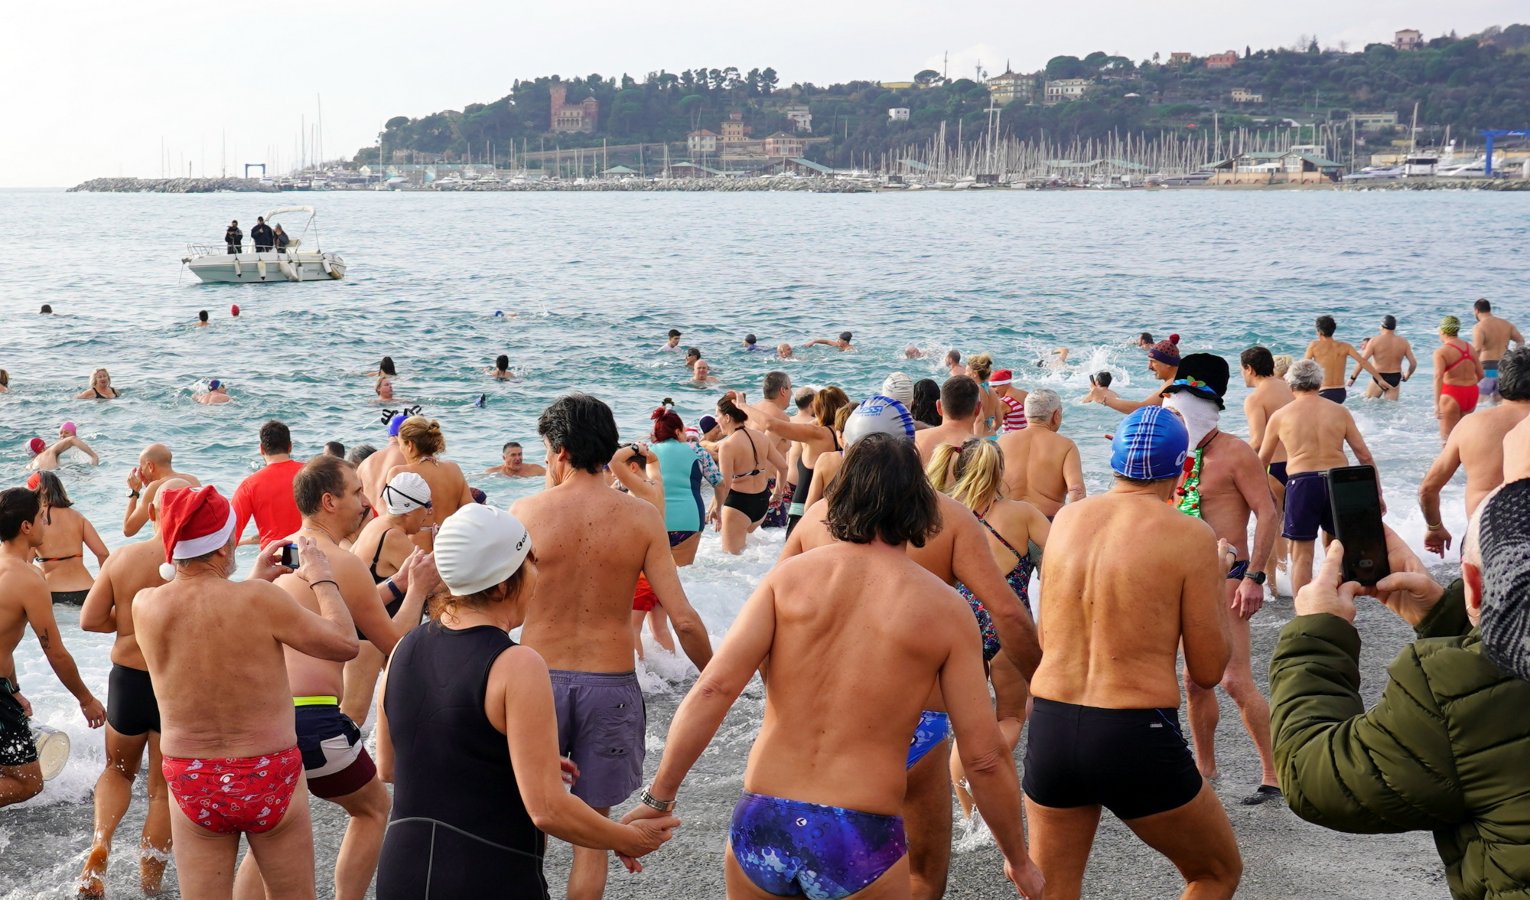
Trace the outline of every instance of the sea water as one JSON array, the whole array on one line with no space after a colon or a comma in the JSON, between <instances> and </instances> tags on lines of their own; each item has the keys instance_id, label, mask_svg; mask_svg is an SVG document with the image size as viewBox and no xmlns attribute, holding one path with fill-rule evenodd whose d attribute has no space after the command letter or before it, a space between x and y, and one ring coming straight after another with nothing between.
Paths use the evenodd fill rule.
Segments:
<instances>
[{"instance_id":1,"label":"sea water","mask_svg":"<svg viewBox=\"0 0 1530 900\"><path fill-rule=\"evenodd\" d=\"M593 193L97 195L0 191L0 367L10 371L12 392L0 396L0 485L24 482L27 440L71 419L102 458L98 468L70 458L58 472L77 505L113 547L120 545L127 476L146 443L169 443L177 466L228 493L259 465L257 428L270 417L289 423L299 458L320 452L325 441L384 444L384 410L417 404L443 424L449 456L501 507L541 487L540 479L510 480L476 474L498 463L502 443L517 439L538 462L537 414L561 392L587 390L612 405L626 441L646 438L650 411L667 396L690 425L729 387L757 400L764 372L784 367L797 386L835 384L862 398L894 371L942 380L944 351L987 352L1025 388L1052 387L1065 398L1063 433L1078 441L1091 494L1109 486L1108 441L1120 415L1080 401L1093 371L1110 370L1123 397L1142 397L1155 383L1134 340L1139 331L1180 335L1182 352L1215 351L1233 367L1223 429L1246 436L1237 354L1255 342L1300 358L1320 313L1336 316L1340 339L1358 343L1390 312L1424 364L1399 403L1349 402L1379 466L1392 526L1422 553L1415 489L1440 446L1429 391L1437 321L1447 312L1470 322L1471 301L1487 296L1506 317L1530 325L1524 282L1530 206L1522 195L1489 193L1231 192L1191 190L886 195ZM316 205L318 231L298 234L303 216L281 218L303 245L341 253L349 266L342 282L205 286L181 266L187 241L217 245L230 218L248 232L258 214L292 202ZM16 653L19 677L41 723L69 733L75 750L68 767L30 806L85 803L102 765L100 733L90 732L29 635ZM780 531L759 531L740 558L723 555L710 532L682 581L716 640L779 551ZM91 689L105 702L110 636L81 633L76 610L57 608L64 638ZM742 351L743 334L794 345L852 330L857 353L812 347L786 363ZM689 386L680 355L656 352L671 327L710 361L720 386ZM368 376L385 354L398 364L397 401L379 405ZM647 691L676 691L686 666L662 659L641 670ZM101 365L123 395L115 402L73 400ZM1443 518L1456 536L1464 530L1461 477L1444 491ZM192 396L207 378L224 380L235 402L203 407ZM495 383L483 371L503 352L520 379ZM1059 371L1040 366L1060 346L1072 353ZM656 748L668 723L653 722ZM929 356L905 360L910 344ZM212 326L193 327L204 308Z\"/></svg>"}]
</instances>

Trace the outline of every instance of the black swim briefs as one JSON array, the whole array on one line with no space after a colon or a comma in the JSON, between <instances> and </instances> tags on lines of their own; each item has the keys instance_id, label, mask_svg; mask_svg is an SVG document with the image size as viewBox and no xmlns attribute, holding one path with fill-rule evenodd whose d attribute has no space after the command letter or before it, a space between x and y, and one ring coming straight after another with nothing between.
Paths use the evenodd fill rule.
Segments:
<instances>
[{"instance_id":1,"label":"black swim briefs","mask_svg":"<svg viewBox=\"0 0 1530 900\"><path fill-rule=\"evenodd\" d=\"M1102 709L1036 698L1029 722L1029 735L1023 782L1024 793L1036 804L1056 808L1103 806L1123 820L1131 820L1180 808L1198 795L1204 782L1181 732L1177 709Z\"/></svg>"},{"instance_id":2,"label":"black swim briefs","mask_svg":"<svg viewBox=\"0 0 1530 900\"><path fill-rule=\"evenodd\" d=\"M161 731L160 714L155 693L148 672L114 663L109 675L106 719L114 731L125 736L137 736L152 731L157 732Z\"/></svg>"}]
</instances>

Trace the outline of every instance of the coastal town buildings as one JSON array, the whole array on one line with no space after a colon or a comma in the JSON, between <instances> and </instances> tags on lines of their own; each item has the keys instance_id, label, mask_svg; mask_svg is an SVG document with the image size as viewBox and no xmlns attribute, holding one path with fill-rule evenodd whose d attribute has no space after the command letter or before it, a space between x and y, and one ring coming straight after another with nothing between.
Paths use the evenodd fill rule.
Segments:
<instances>
[{"instance_id":1,"label":"coastal town buildings","mask_svg":"<svg viewBox=\"0 0 1530 900\"><path fill-rule=\"evenodd\" d=\"M1373 132L1388 128L1396 128L1399 124L1399 118L1397 112L1382 112L1360 113L1350 114L1350 119L1357 130L1364 132Z\"/></svg>"},{"instance_id":2,"label":"coastal town buildings","mask_svg":"<svg viewBox=\"0 0 1530 900\"><path fill-rule=\"evenodd\" d=\"M1216 185L1317 184L1337 181L1344 168L1341 164L1325 157L1323 148L1316 145L1297 145L1285 151L1256 151L1243 153L1235 157L1217 162L1212 167L1214 174L1209 183Z\"/></svg>"},{"instance_id":3,"label":"coastal town buildings","mask_svg":"<svg viewBox=\"0 0 1530 900\"><path fill-rule=\"evenodd\" d=\"M1058 103L1082 98L1092 82L1088 79L1082 78L1048 80L1045 86L1044 105L1054 105Z\"/></svg>"},{"instance_id":4,"label":"coastal town buildings","mask_svg":"<svg viewBox=\"0 0 1530 900\"><path fill-rule=\"evenodd\" d=\"M763 144L764 155L768 157L802 157L806 146L804 140L799 136L782 132L777 132L765 137Z\"/></svg>"},{"instance_id":5,"label":"coastal town buildings","mask_svg":"<svg viewBox=\"0 0 1530 900\"><path fill-rule=\"evenodd\" d=\"M1231 92L1231 98L1233 102L1237 103L1260 104L1264 102L1264 96L1260 93L1251 91L1244 88L1234 88Z\"/></svg>"},{"instance_id":6,"label":"coastal town buildings","mask_svg":"<svg viewBox=\"0 0 1530 900\"><path fill-rule=\"evenodd\" d=\"M889 120L896 122L904 122L909 121L911 109L904 107L891 108L887 111Z\"/></svg>"},{"instance_id":7,"label":"coastal town buildings","mask_svg":"<svg viewBox=\"0 0 1530 900\"><path fill-rule=\"evenodd\" d=\"M719 135L707 129L701 129L687 133L687 145L689 153L693 155L710 155L717 153Z\"/></svg>"},{"instance_id":8,"label":"coastal town buildings","mask_svg":"<svg viewBox=\"0 0 1530 900\"><path fill-rule=\"evenodd\" d=\"M1218 70L1229 69L1236 65L1238 58L1238 54L1234 51L1229 50L1221 53L1212 54L1207 57L1205 63L1207 69L1214 70Z\"/></svg>"},{"instance_id":9,"label":"coastal town buildings","mask_svg":"<svg viewBox=\"0 0 1530 900\"><path fill-rule=\"evenodd\" d=\"M559 83L549 85L550 103L550 131L557 133L594 133L597 124L599 104L592 96L577 104L566 103L567 85Z\"/></svg>"},{"instance_id":10,"label":"coastal town buildings","mask_svg":"<svg viewBox=\"0 0 1530 900\"><path fill-rule=\"evenodd\" d=\"M793 123L794 130L800 133L812 133L812 114L808 106L804 104L786 106L782 111L782 115Z\"/></svg>"},{"instance_id":11,"label":"coastal town buildings","mask_svg":"<svg viewBox=\"0 0 1530 900\"><path fill-rule=\"evenodd\" d=\"M1416 50L1423 46L1422 32L1414 29L1403 29L1395 32L1393 46L1398 51L1409 51Z\"/></svg>"},{"instance_id":12,"label":"coastal town buildings","mask_svg":"<svg viewBox=\"0 0 1530 900\"><path fill-rule=\"evenodd\" d=\"M1029 103L1034 99L1035 80L1032 76L1017 74L1007 68L1003 74L988 79L986 83L994 102L1001 106L1014 102Z\"/></svg>"},{"instance_id":13,"label":"coastal town buildings","mask_svg":"<svg viewBox=\"0 0 1530 900\"><path fill-rule=\"evenodd\" d=\"M1188 66L1193 60L1193 56L1190 52L1182 51L1170 52L1169 65L1174 66Z\"/></svg>"},{"instance_id":14,"label":"coastal town buildings","mask_svg":"<svg viewBox=\"0 0 1530 900\"><path fill-rule=\"evenodd\" d=\"M749 127L743 120L743 112L735 110L729 114L729 118L721 123L721 131L720 144L733 144L742 143L748 140Z\"/></svg>"}]
</instances>

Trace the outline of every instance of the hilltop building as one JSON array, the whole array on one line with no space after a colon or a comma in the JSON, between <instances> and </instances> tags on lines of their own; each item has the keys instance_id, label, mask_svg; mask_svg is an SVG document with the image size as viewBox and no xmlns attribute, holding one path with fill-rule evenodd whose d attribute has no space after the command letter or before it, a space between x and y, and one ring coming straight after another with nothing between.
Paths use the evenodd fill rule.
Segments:
<instances>
[{"instance_id":1,"label":"hilltop building","mask_svg":"<svg viewBox=\"0 0 1530 900\"><path fill-rule=\"evenodd\" d=\"M887 112L890 121L899 122L907 122L910 118L910 108L890 108Z\"/></svg>"},{"instance_id":2,"label":"hilltop building","mask_svg":"<svg viewBox=\"0 0 1530 900\"><path fill-rule=\"evenodd\" d=\"M1004 73L987 80L986 84L995 103L1002 106L1017 101L1027 104L1033 100L1035 83L1031 76L1014 73L1007 67Z\"/></svg>"},{"instance_id":3,"label":"hilltop building","mask_svg":"<svg viewBox=\"0 0 1530 900\"><path fill-rule=\"evenodd\" d=\"M804 139L798 136L784 132L777 132L765 137L763 144L763 152L766 157L785 157L790 158L803 156L805 149Z\"/></svg>"},{"instance_id":4,"label":"hilltop building","mask_svg":"<svg viewBox=\"0 0 1530 900\"><path fill-rule=\"evenodd\" d=\"M1054 105L1058 103L1082 98L1092 83L1089 79L1079 78L1048 80L1045 85L1044 105Z\"/></svg>"},{"instance_id":5,"label":"hilltop building","mask_svg":"<svg viewBox=\"0 0 1530 900\"><path fill-rule=\"evenodd\" d=\"M1263 94L1254 92L1244 88L1234 88L1231 92L1231 98L1233 102L1238 103L1260 104L1264 102Z\"/></svg>"},{"instance_id":6,"label":"hilltop building","mask_svg":"<svg viewBox=\"0 0 1530 900\"><path fill-rule=\"evenodd\" d=\"M743 113L739 111L734 111L729 114L729 119L721 123L721 134L720 143L725 144L742 143L748 141L749 127L743 120Z\"/></svg>"},{"instance_id":7,"label":"hilltop building","mask_svg":"<svg viewBox=\"0 0 1530 900\"><path fill-rule=\"evenodd\" d=\"M1395 32L1393 46L1398 51L1409 51L1416 50L1423 46L1422 32L1414 29L1405 29Z\"/></svg>"},{"instance_id":8,"label":"hilltop building","mask_svg":"<svg viewBox=\"0 0 1530 900\"><path fill-rule=\"evenodd\" d=\"M782 115L793 123L794 130L800 133L812 133L812 113L806 104L786 106L782 111Z\"/></svg>"},{"instance_id":9,"label":"hilltop building","mask_svg":"<svg viewBox=\"0 0 1530 900\"><path fill-rule=\"evenodd\" d=\"M1192 53L1183 51L1171 52L1169 59L1169 65L1180 66L1185 66L1191 64L1193 57Z\"/></svg>"},{"instance_id":10,"label":"hilltop building","mask_svg":"<svg viewBox=\"0 0 1530 900\"><path fill-rule=\"evenodd\" d=\"M707 128L687 133L687 145L689 153L694 156L716 154L718 147L718 135Z\"/></svg>"},{"instance_id":11,"label":"hilltop building","mask_svg":"<svg viewBox=\"0 0 1530 900\"><path fill-rule=\"evenodd\" d=\"M550 100L550 131L557 133L593 133L596 129L599 105L597 100L592 97L586 99L580 103L571 105L566 102L567 84L556 83L549 86Z\"/></svg>"},{"instance_id":12,"label":"hilltop building","mask_svg":"<svg viewBox=\"0 0 1530 900\"><path fill-rule=\"evenodd\" d=\"M1212 54L1207 57L1205 64L1207 69L1212 70L1218 70L1229 69L1236 65L1238 61L1238 54L1234 51L1231 50L1221 53Z\"/></svg>"}]
</instances>

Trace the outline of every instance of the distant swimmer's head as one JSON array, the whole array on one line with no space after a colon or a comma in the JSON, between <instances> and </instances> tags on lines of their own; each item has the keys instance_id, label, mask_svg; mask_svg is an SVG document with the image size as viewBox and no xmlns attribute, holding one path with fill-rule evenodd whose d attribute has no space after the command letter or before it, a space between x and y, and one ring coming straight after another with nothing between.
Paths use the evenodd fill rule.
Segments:
<instances>
[{"instance_id":1,"label":"distant swimmer's head","mask_svg":"<svg viewBox=\"0 0 1530 900\"><path fill-rule=\"evenodd\" d=\"M746 347L753 348L757 342L757 336L751 333L746 335L744 338L744 343Z\"/></svg>"},{"instance_id":2,"label":"distant swimmer's head","mask_svg":"<svg viewBox=\"0 0 1530 900\"><path fill-rule=\"evenodd\" d=\"M1159 406L1144 406L1128 415L1116 432L1112 442L1111 468L1118 477L1134 482L1150 482L1177 478L1181 473L1189 447L1189 434L1185 425L1173 411Z\"/></svg>"},{"instance_id":3,"label":"distant swimmer's head","mask_svg":"<svg viewBox=\"0 0 1530 900\"><path fill-rule=\"evenodd\" d=\"M852 338L852 333L849 331L844 331L839 334L839 341L847 344L851 342Z\"/></svg>"},{"instance_id":4,"label":"distant swimmer's head","mask_svg":"<svg viewBox=\"0 0 1530 900\"><path fill-rule=\"evenodd\" d=\"M699 349L695 347L689 347L685 352L685 359L688 365L693 365L697 361L701 359L702 355Z\"/></svg>"},{"instance_id":5,"label":"distant swimmer's head","mask_svg":"<svg viewBox=\"0 0 1530 900\"><path fill-rule=\"evenodd\" d=\"M63 421L59 427L59 432L61 436L66 435L77 435L77 427L73 421Z\"/></svg>"},{"instance_id":6,"label":"distant swimmer's head","mask_svg":"<svg viewBox=\"0 0 1530 900\"><path fill-rule=\"evenodd\" d=\"M34 457L43 452L47 446L46 442L40 437L33 437L27 441L26 446L29 455Z\"/></svg>"},{"instance_id":7,"label":"distant swimmer's head","mask_svg":"<svg viewBox=\"0 0 1530 900\"><path fill-rule=\"evenodd\" d=\"M405 526L406 533L416 533L428 518L433 507L430 486L418 473L404 471L397 474L387 482L382 491L383 504L390 516L408 517ZM409 525L414 525L414 531L409 531Z\"/></svg>"},{"instance_id":8,"label":"distant swimmer's head","mask_svg":"<svg viewBox=\"0 0 1530 900\"><path fill-rule=\"evenodd\" d=\"M441 524L434 538L434 556L439 575L452 594L435 612L455 616L460 609L494 610L505 615L498 624L509 628L517 627L524 618L524 606L536 586L537 572L530 534L522 523L510 512L485 505L471 504L461 508Z\"/></svg>"},{"instance_id":9,"label":"distant swimmer's head","mask_svg":"<svg viewBox=\"0 0 1530 900\"><path fill-rule=\"evenodd\" d=\"M924 472L919 456L912 441L886 434L868 434L847 449L841 469L827 491L827 527L834 540L862 544L878 540L895 546L907 543L922 548L929 536L941 528L941 519L936 494Z\"/></svg>"},{"instance_id":10,"label":"distant swimmer's head","mask_svg":"<svg viewBox=\"0 0 1530 900\"><path fill-rule=\"evenodd\" d=\"M912 440L915 433L914 421L906 405L896 399L878 394L862 402L849 414L842 429L845 446L849 447L871 434L884 434Z\"/></svg>"},{"instance_id":11,"label":"distant swimmer's head","mask_svg":"<svg viewBox=\"0 0 1530 900\"><path fill-rule=\"evenodd\" d=\"M597 475L608 465L618 446L619 438L614 415L604 402L588 394L573 393L561 397L545 409L538 421L538 433L544 440L547 450L548 467L553 477L560 481L570 469Z\"/></svg>"},{"instance_id":12,"label":"distant swimmer's head","mask_svg":"<svg viewBox=\"0 0 1530 900\"><path fill-rule=\"evenodd\" d=\"M1316 332L1323 337L1331 337L1335 334L1337 326L1335 319L1331 316L1326 314L1317 317L1315 321Z\"/></svg>"},{"instance_id":13,"label":"distant swimmer's head","mask_svg":"<svg viewBox=\"0 0 1530 900\"><path fill-rule=\"evenodd\" d=\"M380 361L378 370L381 374L389 376L397 376L397 372L395 364L391 356L384 356Z\"/></svg>"},{"instance_id":14,"label":"distant swimmer's head","mask_svg":"<svg viewBox=\"0 0 1530 900\"><path fill-rule=\"evenodd\" d=\"M1448 315L1442 318L1439 328L1440 334L1446 337L1454 337L1458 336L1461 325L1459 318L1453 315Z\"/></svg>"},{"instance_id":15,"label":"distant swimmer's head","mask_svg":"<svg viewBox=\"0 0 1530 900\"><path fill-rule=\"evenodd\" d=\"M389 437L397 437L404 421L409 417L404 413L397 413L389 420L388 429L388 433Z\"/></svg>"},{"instance_id":16,"label":"distant swimmer's head","mask_svg":"<svg viewBox=\"0 0 1530 900\"><path fill-rule=\"evenodd\" d=\"M377 378L374 386L374 390L379 400L385 401L392 400L394 396L392 380L388 376L384 375Z\"/></svg>"},{"instance_id":17,"label":"distant swimmer's head","mask_svg":"<svg viewBox=\"0 0 1530 900\"><path fill-rule=\"evenodd\" d=\"M407 460L412 457L411 461L432 457L446 450L446 442L439 422L420 415L414 415L407 418L400 426L398 435L401 447Z\"/></svg>"},{"instance_id":18,"label":"distant swimmer's head","mask_svg":"<svg viewBox=\"0 0 1530 900\"><path fill-rule=\"evenodd\" d=\"M223 386L221 381L215 378L208 381L208 391L217 391Z\"/></svg>"},{"instance_id":19,"label":"distant swimmer's head","mask_svg":"<svg viewBox=\"0 0 1530 900\"><path fill-rule=\"evenodd\" d=\"M495 366L496 370L503 372L507 371L509 362L508 355L502 354L496 357Z\"/></svg>"},{"instance_id":20,"label":"distant swimmer's head","mask_svg":"<svg viewBox=\"0 0 1530 900\"><path fill-rule=\"evenodd\" d=\"M511 441L503 445L502 450L502 459L505 465L517 468L523 464L524 460L524 448L519 442Z\"/></svg>"},{"instance_id":21,"label":"distant swimmer's head","mask_svg":"<svg viewBox=\"0 0 1530 900\"><path fill-rule=\"evenodd\" d=\"M217 562L216 555L223 551L226 557L222 562L223 578L234 571L234 556L236 515L228 500L221 496L212 485L159 492L166 495L161 503L158 526L165 552L166 563L160 567L159 574L168 582L176 576L176 563Z\"/></svg>"},{"instance_id":22,"label":"distant swimmer's head","mask_svg":"<svg viewBox=\"0 0 1530 900\"><path fill-rule=\"evenodd\" d=\"M1304 393L1316 392L1321 389L1324 378L1323 368L1314 360L1304 359L1292 363L1285 377L1293 392Z\"/></svg>"},{"instance_id":23,"label":"distant swimmer's head","mask_svg":"<svg viewBox=\"0 0 1530 900\"><path fill-rule=\"evenodd\" d=\"M8 387L10 378L8 371L4 369L0 369L0 387Z\"/></svg>"},{"instance_id":24,"label":"distant swimmer's head","mask_svg":"<svg viewBox=\"0 0 1530 900\"><path fill-rule=\"evenodd\" d=\"M693 367L694 380L699 381L706 381L710 376L710 364L703 360L697 359Z\"/></svg>"},{"instance_id":25,"label":"distant swimmer's head","mask_svg":"<svg viewBox=\"0 0 1530 900\"><path fill-rule=\"evenodd\" d=\"M207 324L209 320L209 314L207 310L202 310L198 312L198 319L200 323Z\"/></svg>"},{"instance_id":26,"label":"distant swimmer's head","mask_svg":"<svg viewBox=\"0 0 1530 900\"><path fill-rule=\"evenodd\" d=\"M504 314L503 310L496 309L493 314L493 318L503 318Z\"/></svg>"},{"instance_id":27,"label":"distant swimmer's head","mask_svg":"<svg viewBox=\"0 0 1530 900\"><path fill-rule=\"evenodd\" d=\"M794 348L788 343L783 342L776 347L777 358L784 359L790 359L794 358Z\"/></svg>"},{"instance_id":28,"label":"distant swimmer's head","mask_svg":"<svg viewBox=\"0 0 1530 900\"><path fill-rule=\"evenodd\" d=\"M677 329L672 329L669 330L667 335L672 344L676 342L682 337L682 332Z\"/></svg>"},{"instance_id":29,"label":"distant swimmer's head","mask_svg":"<svg viewBox=\"0 0 1530 900\"><path fill-rule=\"evenodd\" d=\"M240 309L237 304L233 304L230 309L230 313L232 317L238 317L240 314Z\"/></svg>"},{"instance_id":30,"label":"distant swimmer's head","mask_svg":"<svg viewBox=\"0 0 1530 900\"><path fill-rule=\"evenodd\" d=\"M1144 349L1151 349L1154 345L1154 341L1151 333L1145 331L1140 333L1135 344Z\"/></svg>"},{"instance_id":31,"label":"distant swimmer's head","mask_svg":"<svg viewBox=\"0 0 1530 900\"><path fill-rule=\"evenodd\" d=\"M50 304L44 304L41 305L40 314L45 315L51 315L54 311Z\"/></svg>"},{"instance_id":32,"label":"distant swimmer's head","mask_svg":"<svg viewBox=\"0 0 1530 900\"><path fill-rule=\"evenodd\" d=\"M914 396L914 383L910 376L902 372L895 372L886 377L880 388L880 395L894 400L906 407L912 406Z\"/></svg>"},{"instance_id":33,"label":"distant swimmer's head","mask_svg":"<svg viewBox=\"0 0 1530 900\"><path fill-rule=\"evenodd\" d=\"M1381 329L1389 331L1395 331L1397 324L1395 316L1388 314L1383 316L1381 324Z\"/></svg>"},{"instance_id":34,"label":"distant swimmer's head","mask_svg":"<svg viewBox=\"0 0 1530 900\"><path fill-rule=\"evenodd\" d=\"M1166 377L1169 372L1178 366L1180 359L1180 352L1178 347L1180 340L1179 334L1171 334L1167 339L1157 342L1148 350L1149 366L1159 377Z\"/></svg>"},{"instance_id":35,"label":"distant swimmer's head","mask_svg":"<svg viewBox=\"0 0 1530 900\"><path fill-rule=\"evenodd\" d=\"M944 359L944 364L949 367L957 366L961 364L962 356L959 350L951 349L947 353Z\"/></svg>"},{"instance_id":36,"label":"distant swimmer's head","mask_svg":"<svg viewBox=\"0 0 1530 900\"><path fill-rule=\"evenodd\" d=\"M1109 388L1113 381L1113 374L1107 370L1102 370L1090 376L1091 382L1096 385L1102 388Z\"/></svg>"}]
</instances>

